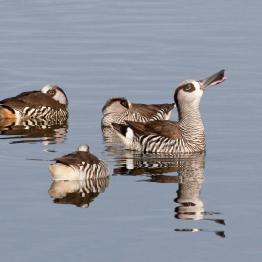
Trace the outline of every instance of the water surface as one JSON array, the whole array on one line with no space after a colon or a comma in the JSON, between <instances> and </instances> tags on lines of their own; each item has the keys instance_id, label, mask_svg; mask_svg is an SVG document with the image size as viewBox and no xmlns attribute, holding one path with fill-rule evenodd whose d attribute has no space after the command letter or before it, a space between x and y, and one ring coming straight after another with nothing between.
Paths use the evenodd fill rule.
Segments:
<instances>
[{"instance_id":1,"label":"water surface","mask_svg":"<svg viewBox=\"0 0 262 262\"><path fill-rule=\"evenodd\" d=\"M260 135L262 131L260 102L262 98L260 83L261 65L261 1L253 1L251 5L243 1L136 1L104 1L100 0L84 1L33 1L2 1L0 11L0 37L1 98L9 97L24 91L39 89L48 83L55 83L61 86L68 96L70 116L67 124L60 130L36 135L3 133L0 138L1 149L0 154L1 175L0 194L1 224L0 251L2 259L7 261L87 261L160 261L177 260L181 261L220 260L258 261L261 256L262 215L261 202L261 142ZM184 79L201 79L223 68L227 71L228 81L207 91L203 97L201 107L207 135L207 153L195 166L190 159L179 161L167 159L152 159L147 156L130 155L119 147L113 148L104 143L100 127L101 109L107 98L114 96L126 96L132 101L144 103L159 103L172 102L174 89ZM93 153L107 162L113 175L107 183L90 186L98 191L88 193L81 188L89 186L76 184L53 185L47 168L52 158L74 151L80 143L88 143ZM77 190L67 195L54 195L54 190ZM172 119L177 119L175 111Z\"/></svg>"}]
</instances>

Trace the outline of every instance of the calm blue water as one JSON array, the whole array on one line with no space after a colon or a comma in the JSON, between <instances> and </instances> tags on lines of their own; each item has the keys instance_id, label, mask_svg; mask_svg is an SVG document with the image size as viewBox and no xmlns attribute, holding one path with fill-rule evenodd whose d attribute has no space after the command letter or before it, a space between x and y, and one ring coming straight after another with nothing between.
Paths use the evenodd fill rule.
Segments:
<instances>
[{"instance_id":1,"label":"calm blue water","mask_svg":"<svg viewBox=\"0 0 262 262\"><path fill-rule=\"evenodd\" d=\"M45 136L40 134L37 138L2 135L0 139L1 148L0 155L1 176L0 191L0 256L3 261L160 261L178 260L183 261L258 261L261 256L262 215L261 140L262 125L260 76L262 70L261 1L253 1L249 4L245 1L145 1L109 1L72 1L66 0L26 1L1 1L0 16L0 74L1 98L9 97L24 91L38 89L49 82L62 86L69 98L70 117L68 127L60 131L55 143L47 144ZM175 87L184 79L201 79L223 68L229 79L221 85L207 91L203 97L201 106L207 134L207 153L199 161L183 160L191 176L174 166L164 165L155 171L153 164L166 162L139 156L133 156L119 148L113 148L104 144L100 129L101 109L105 101L112 96L126 96L132 101L148 103L172 102ZM88 143L93 153L107 162L111 171L115 173L99 192L83 196L71 194L67 199L55 200L49 196L50 192L63 196L60 185L53 185L47 168L52 158L74 151L80 143ZM181 205L184 198L196 201L193 207ZM69 188L82 188L79 184L68 184ZM145 163L150 166L141 170Z\"/></svg>"}]
</instances>

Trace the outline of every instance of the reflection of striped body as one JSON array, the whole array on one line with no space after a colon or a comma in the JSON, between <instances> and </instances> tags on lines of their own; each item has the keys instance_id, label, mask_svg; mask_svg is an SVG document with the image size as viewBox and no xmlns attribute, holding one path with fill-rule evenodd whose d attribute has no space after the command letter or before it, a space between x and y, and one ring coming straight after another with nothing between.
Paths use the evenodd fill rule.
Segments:
<instances>
[{"instance_id":1,"label":"reflection of striped body","mask_svg":"<svg viewBox=\"0 0 262 262\"><path fill-rule=\"evenodd\" d=\"M114 174L119 174L138 175L145 174L156 175L175 172L179 174L181 178L187 177L194 179L203 179L204 159L205 153L181 154L176 154L175 156L163 153L156 154L146 153L141 153L134 151L129 151L127 150L122 153L121 154L119 150L109 151L116 156L116 162L117 164L113 171Z\"/></svg>"},{"instance_id":2,"label":"reflection of striped body","mask_svg":"<svg viewBox=\"0 0 262 262\"><path fill-rule=\"evenodd\" d=\"M65 196L66 194L71 193L81 193L82 195L92 193L99 193L104 192L109 183L109 177L104 177L106 178L92 179L77 180L71 181L53 181L53 182L49 190L49 194L53 196L53 197L60 198Z\"/></svg>"},{"instance_id":3,"label":"reflection of striped body","mask_svg":"<svg viewBox=\"0 0 262 262\"><path fill-rule=\"evenodd\" d=\"M100 160L89 152L89 147L86 145L81 145L78 151L55 159L56 163L49 165L49 169L54 180L76 180L91 179L95 179L109 176L108 175L108 171L105 163L101 160Z\"/></svg>"},{"instance_id":4,"label":"reflection of striped body","mask_svg":"<svg viewBox=\"0 0 262 262\"><path fill-rule=\"evenodd\" d=\"M104 192L109 183L109 179L107 176L106 178L92 179L79 180L69 181L53 181L50 187L48 192L50 196L54 198L54 203L65 204L73 204L80 207L88 207L89 205L99 194Z\"/></svg>"},{"instance_id":5,"label":"reflection of striped body","mask_svg":"<svg viewBox=\"0 0 262 262\"><path fill-rule=\"evenodd\" d=\"M115 97L117 98L112 98L107 101L102 110L103 115L102 122L102 127L109 127L113 123L117 123L122 124L126 121L148 122L149 121L164 119L166 120L170 118L171 112L175 106L175 103L167 104L154 104L150 105L146 104L134 104L129 101L125 98L121 97Z\"/></svg>"},{"instance_id":6,"label":"reflection of striped body","mask_svg":"<svg viewBox=\"0 0 262 262\"><path fill-rule=\"evenodd\" d=\"M87 179L83 181L79 181L81 182L81 192L86 193L99 193L104 192L109 183L109 178L107 177L103 178L95 179Z\"/></svg>"},{"instance_id":7,"label":"reflection of striped body","mask_svg":"<svg viewBox=\"0 0 262 262\"><path fill-rule=\"evenodd\" d=\"M45 145L53 143L61 143L65 140L68 126L67 125L67 120L62 121L58 119L52 121L42 120L34 119L17 120L15 119L0 119L0 136L13 136L9 138L11 143L32 143L41 142L45 144Z\"/></svg>"}]
</instances>

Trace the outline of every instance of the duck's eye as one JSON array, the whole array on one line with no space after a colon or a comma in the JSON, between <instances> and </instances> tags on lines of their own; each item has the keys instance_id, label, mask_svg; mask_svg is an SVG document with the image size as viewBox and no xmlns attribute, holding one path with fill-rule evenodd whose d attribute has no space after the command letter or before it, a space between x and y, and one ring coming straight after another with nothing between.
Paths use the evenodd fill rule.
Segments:
<instances>
[{"instance_id":1,"label":"duck's eye","mask_svg":"<svg viewBox=\"0 0 262 262\"><path fill-rule=\"evenodd\" d=\"M55 90L52 89L48 90L48 93L47 91L48 95L52 96L55 95L56 91L55 93Z\"/></svg>"},{"instance_id":2,"label":"duck's eye","mask_svg":"<svg viewBox=\"0 0 262 262\"><path fill-rule=\"evenodd\" d=\"M195 88L193 84L191 83L189 83L185 85L183 89L185 90L183 91L190 92L191 92L195 90Z\"/></svg>"},{"instance_id":3,"label":"duck's eye","mask_svg":"<svg viewBox=\"0 0 262 262\"><path fill-rule=\"evenodd\" d=\"M125 100L123 100L119 103L126 108L130 107L128 106L128 102Z\"/></svg>"}]
</instances>

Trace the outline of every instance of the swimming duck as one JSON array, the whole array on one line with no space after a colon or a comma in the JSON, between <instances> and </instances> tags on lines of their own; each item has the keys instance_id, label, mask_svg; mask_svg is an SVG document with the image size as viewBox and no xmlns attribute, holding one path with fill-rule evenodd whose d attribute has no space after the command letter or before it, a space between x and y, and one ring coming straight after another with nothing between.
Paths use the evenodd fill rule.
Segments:
<instances>
[{"instance_id":1,"label":"swimming duck","mask_svg":"<svg viewBox=\"0 0 262 262\"><path fill-rule=\"evenodd\" d=\"M126 121L127 125L112 123L113 127L125 145L127 149L136 150L146 152L152 152L156 153L160 152L173 154L176 153L188 153L205 151L205 131L200 112L200 101L204 91L209 86L213 86L222 82L225 80L224 73L224 69L205 79L197 81L195 80L188 80L181 83L176 89L174 97L178 112L178 122L162 120L158 120L145 123Z\"/></svg>"},{"instance_id":2,"label":"swimming duck","mask_svg":"<svg viewBox=\"0 0 262 262\"><path fill-rule=\"evenodd\" d=\"M3 99L5 100L0 101L0 119L15 119L18 121L22 119L45 119L43 120L67 119L68 114L67 109L68 101L66 96L63 90L59 87L55 85L46 85L39 91L34 91L24 92L14 97Z\"/></svg>"},{"instance_id":3,"label":"swimming duck","mask_svg":"<svg viewBox=\"0 0 262 262\"><path fill-rule=\"evenodd\" d=\"M54 163L49 166L49 170L54 180L72 180L95 179L109 176L106 165L103 161L98 159L97 157L90 153L88 145L83 144L79 146L78 151L72 153L67 155L65 155L59 158L54 159L55 163Z\"/></svg>"},{"instance_id":4,"label":"swimming duck","mask_svg":"<svg viewBox=\"0 0 262 262\"><path fill-rule=\"evenodd\" d=\"M102 123L102 127L111 127L111 124L114 123L125 124L125 121L129 121L146 122L154 120L167 120L171 117L171 112L175 106L175 103L167 104L169 103L163 104L138 104L132 103L124 97L115 97L108 100L105 104L102 109L102 113L103 115L101 125Z\"/></svg>"}]
</instances>

